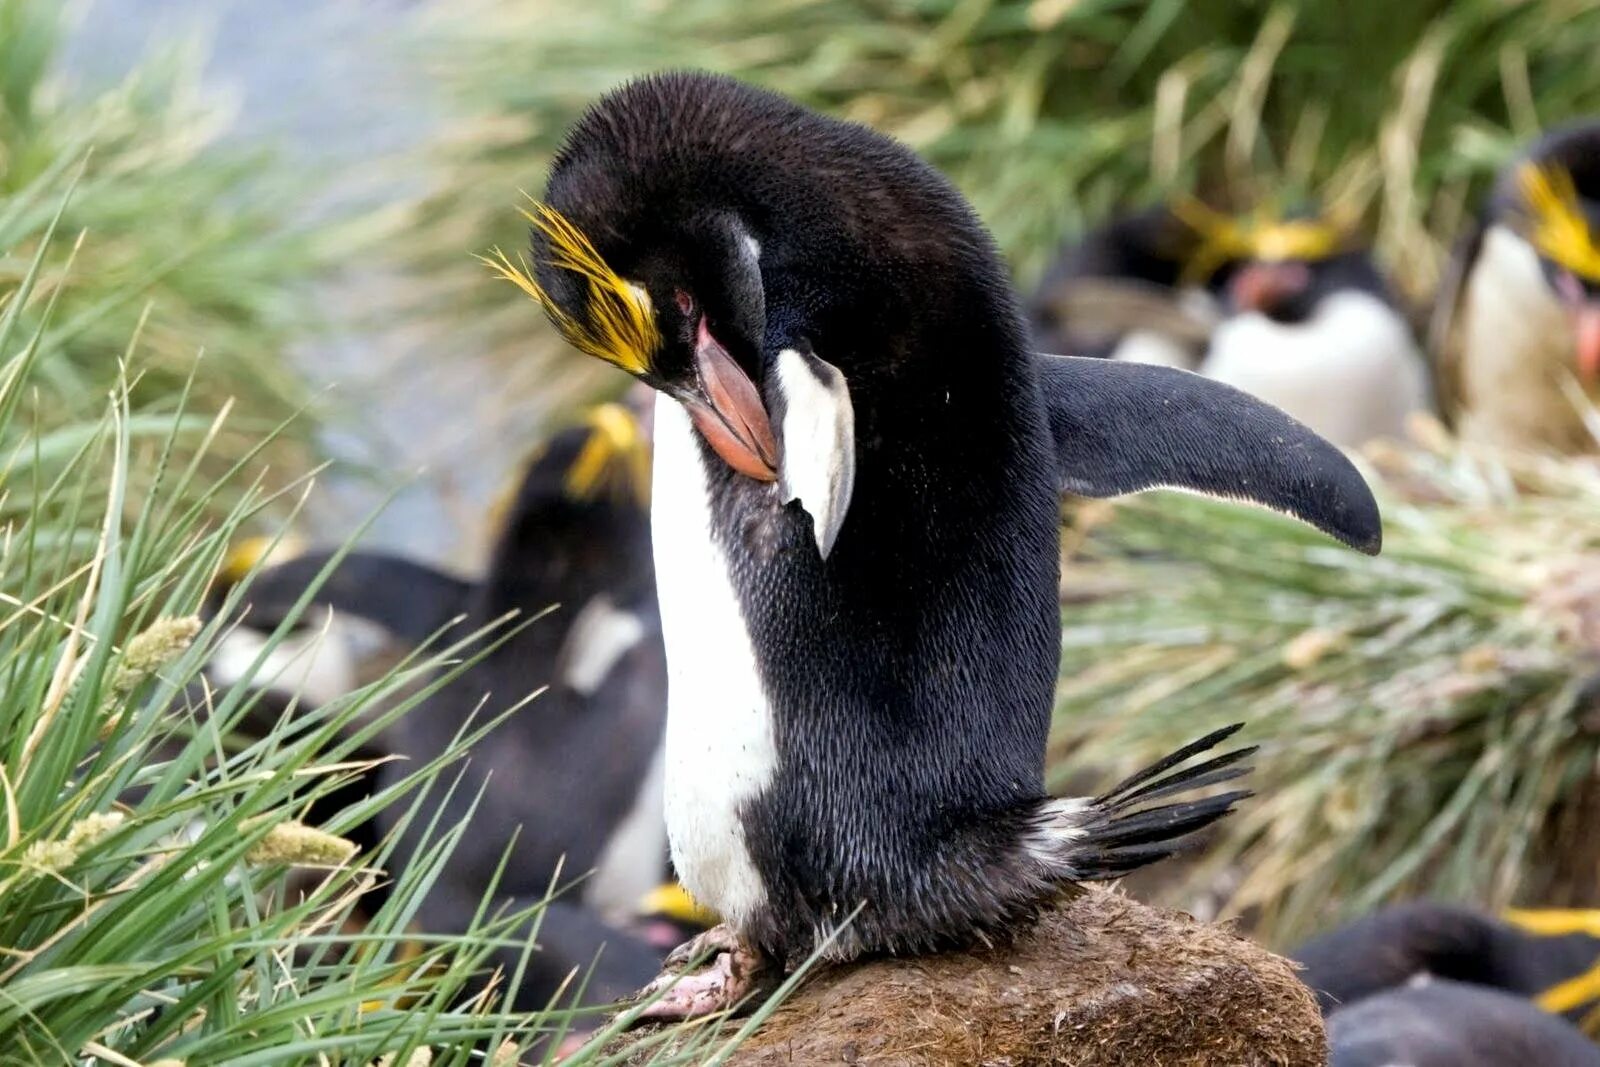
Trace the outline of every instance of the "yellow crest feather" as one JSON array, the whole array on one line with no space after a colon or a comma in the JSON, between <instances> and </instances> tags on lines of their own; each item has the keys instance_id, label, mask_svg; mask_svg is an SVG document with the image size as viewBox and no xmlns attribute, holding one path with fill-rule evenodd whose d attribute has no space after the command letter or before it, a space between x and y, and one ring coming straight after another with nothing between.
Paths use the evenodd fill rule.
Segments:
<instances>
[{"instance_id":1,"label":"yellow crest feather","mask_svg":"<svg viewBox=\"0 0 1600 1067\"><path fill-rule=\"evenodd\" d=\"M564 485L567 496L588 501L605 492L646 505L649 499L650 469L649 446L633 414L620 404L609 403L596 406L586 415L585 422L591 430L588 437L566 475Z\"/></svg>"},{"instance_id":2,"label":"yellow crest feather","mask_svg":"<svg viewBox=\"0 0 1600 1067\"><path fill-rule=\"evenodd\" d=\"M587 286L586 317L581 321L564 311L536 279L526 261L519 256L515 263L498 247L487 257L478 257L498 275L518 286L542 307L550 321L570 344L587 354L636 374L646 373L661 342L648 292L618 276L603 260L587 237L555 209L535 200L531 210L520 209L522 214L549 244L549 266L578 275Z\"/></svg>"},{"instance_id":3,"label":"yellow crest feather","mask_svg":"<svg viewBox=\"0 0 1600 1067\"><path fill-rule=\"evenodd\" d=\"M1518 180L1528 227L1525 236L1542 255L1580 277L1593 281L1600 281L1600 252L1580 207L1578 195L1570 173L1559 166L1528 163L1519 168Z\"/></svg>"},{"instance_id":4,"label":"yellow crest feather","mask_svg":"<svg viewBox=\"0 0 1600 1067\"><path fill-rule=\"evenodd\" d=\"M1279 262L1290 260L1317 261L1335 255L1345 244L1344 228L1332 220L1323 218L1281 219L1262 209L1253 220L1236 218L1215 210L1192 197L1183 197L1173 203L1173 214L1199 236L1199 245L1189 257L1183 273L1185 282L1201 284L1226 263L1236 260Z\"/></svg>"}]
</instances>

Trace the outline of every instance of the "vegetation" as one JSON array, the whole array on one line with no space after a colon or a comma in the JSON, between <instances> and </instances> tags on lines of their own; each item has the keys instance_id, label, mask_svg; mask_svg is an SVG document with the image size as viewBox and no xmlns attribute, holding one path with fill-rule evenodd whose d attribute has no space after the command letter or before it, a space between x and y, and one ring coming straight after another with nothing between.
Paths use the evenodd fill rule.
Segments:
<instances>
[{"instance_id":1,"label":"vegetation","mask_svg":"<svg viewBox=\"0 0 1600 1067\"><path fill-rule=\"evenodd\" d=\"M263 152L222 144L226 113L199 93L197 58L178 55L141 65L123 84L88 99L69 90L54 73L63 31L61 5L37 0L0 0L0 290L21 301L20 280L40 249L67 182L76 180L78 193L66 207L59 233L19 311L18 327L39 338L27 402L31 417L44 427L67 427L99 416L111 378L137 325L142 339L137 366L129 375L128 403L135 428L152 419L165 425L186 388L194 410L215 411L234 400L241 410L206 445L212 467L256 449L273 428L308 404L309 390L285 357L289 347L316 327L303 294L353 234L345 228L305 229L292 225L296 195L306 191ZM263 455L284 482L310 465L313 419L301 418L278 434ZM80 234L86 250L74 271L65 269ZM198 440L184 431L174 446L183 456ZM53 306L53 327L37 332L45 305ZM203 349L204 371L192 373Z\"/></svg>"},{"instance_id":2,"label":"vegetation","mask_svg":"<svg viewBox=\"0 0 1600 1067\"><path fill-rule=\"evenodd\" d=\"M634 75L674 67L708 67L776 88L807 103L881 128L907 141L954 178L997 234L1027 285L1061 240L1122 206L1188 189L1226 207L1321 196L1365 220L1407 291L1419 299L1430 293L1450 244L1494 168L1541 127L1600 109L1600 84L1590 75L1600 10L1577 0L1337 5L1301 0L1240 3L1214 0L787 0L753 5L707 0L648 5L609 0L572 4L541 0L438 4L419 35L419 51L466 115L443 149L440 192L423 210L417 243L421 268L450 327L515 366L538 365L522 379L573 396L617 385L616 378L575 360L462 253L526 243L515 207L521 190L538 193L547 160L563 130L594 97Z\"/></svg>"},{"instance_id":3,"label":"vegetation","mask_svg":"<svg viewBox=\"0 0 1600 1067\"><path fill-rule=\"evenodd\" d=\"M1249 915L1259 932L1282 946L1386 900L1427 896L1503 907L1527 893L1549 892L1554 815L1580 798L1600 756L1587 680L1600 648L1600 590L1592 578L1600 507L1600 468L1568 461L1469 453L1441 437L1434 450L1384 452L1375 473L1386 518L1384 555L1364 558L1276 515L1198 499L1161 497L1086 512L1079 522L1084 556L1067 566L1066 587L1080 594L1067 606L1057 768L1061 779L1090 767L1132 769L1215 725L1244 720L1264 751L1251 778L1256 797L1224 825L1196 883L1233 885L1227 912ZM1561 843L1566 868L1592 872L1595 852L1580 839Z\"/></svg>"}]
</instances>

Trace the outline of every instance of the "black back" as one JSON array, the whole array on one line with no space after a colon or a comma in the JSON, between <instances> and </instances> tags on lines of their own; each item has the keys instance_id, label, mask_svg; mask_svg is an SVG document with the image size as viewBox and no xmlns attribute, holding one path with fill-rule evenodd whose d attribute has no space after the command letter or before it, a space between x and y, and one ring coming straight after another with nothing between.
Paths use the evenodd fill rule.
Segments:
<instances>
[{"instance_id":1,"label":"black back","mask_svg":"<svg viewBox=\"0 0 1600 1067\"><path fill-rule=\"evenodd\" d=\"M1163 204L1118 217L1087 232L1079 241L1065 245L1046 272L1026 305L1032 346L1040 352L1086 356L1109 356L1119 337L1072 313L1070 297L1075 291L1097 282L1110 282L1138 288L1151 295L1166 299L1175 298L1182 271L1196 244L1196 235Z\"/></svg>"},{"instance_id":2,"label":"black back","mask_svg":"<svg viewBox=\"0 0 1600 1067\"><path fill-rule=\"evenodd\" d=\"M443 825L466 815L480 783L488 782L474 817L474 831L452 861L452 877L471 885L486 885L513 830L523 828L501 888L512 893L543 893L561 862L569 880L592 868L613 827L628 813L660 739L665 713L665 670L656 609L647 513L641 502L605 494L578 500L565 491L564 480L588 432L577 428L559 433L526 474L491 553L489 567L468 600L463 633L486 627L513 611L518 616L487 638L488 643L516 630L464 674L396 723L383 739L386 749L419 760L431 759L446 748L476 710L480 723L543 688L543 692L490 734L471 754L466 781L447 807ZM647 631L644 638L622 657L595 692L584 694L561 683L562 651L575 617L599 595L617 609L638 613ZM411 768L400 764L384 771L387 780L404 776Z\"/></svg>"},{"instance_id":3,"label":"black back","mask_svg":"<svg viewBox=\"0 0 1600 1067\"><path fill-rule=\"evenodd\" d=\"M1292 955L1304 968L1301 976L1326 1014L1402 984L1420 973L1467 984L1487 986L1530 999L1567 980L1579 976L1600 962L1600 939L1581 933L1557 936L1537 936L1474 909L1424 902L1414 902L1388 907L1305 943ZM1588 1002L1573 1013L1574 1022L1594 1006Z\"/></svg>"}]
</instances>

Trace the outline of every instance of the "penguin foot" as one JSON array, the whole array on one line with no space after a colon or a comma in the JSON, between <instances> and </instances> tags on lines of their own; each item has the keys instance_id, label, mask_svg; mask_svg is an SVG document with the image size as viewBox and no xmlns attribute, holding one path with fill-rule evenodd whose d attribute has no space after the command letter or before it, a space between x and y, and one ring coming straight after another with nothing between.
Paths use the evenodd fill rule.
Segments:
<instances>
[{"instance_id":1,"label":"penguin foot","mask_svg":"<svg viewBox=\"0 0 1600 1067\"><path fill-rule=\"evenodd\" d=\"M684 943L667 956L663 972L638 994L638 1000L651 1001L640 1014L639 1019L664 1020L686 1020L734 1008L752 994L764 989L771 964L765 954L739 937L731 928L724 924L712 928ZM713 954L703 970L690 974L680 973L680 969L709 953Z\"/></svg>"}]
</instances>

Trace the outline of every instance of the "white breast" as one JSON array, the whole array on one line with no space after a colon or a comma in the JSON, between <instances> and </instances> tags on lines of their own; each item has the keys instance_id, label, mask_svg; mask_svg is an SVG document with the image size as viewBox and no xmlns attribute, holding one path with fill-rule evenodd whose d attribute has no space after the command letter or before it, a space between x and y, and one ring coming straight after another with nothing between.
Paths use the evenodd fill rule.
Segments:
<instances>
[{"instance_id":1,"label":"white breast","mask_svg":"<svg viewBox=\"0 0 1600 1067\"><path fill-rule=\"evenodd\" d=\"M607 596L601 594L592 598L582 609L572 623L564 640L559 658L562 664L562 680L568 687L585 696L592 695L606 679L618 662L644 639L645 623L634 613L616 607Z\"/></svg>"},{"instance_id":2,"label":"white breast","mask_svg":"<svg viewBox=\"0 0 1600 1067\"><path fill-rule=\"evenodd\" d=\"M1124 335L1110 355L1114 360L1177 368L1187 370L1193 369L1195 358L1191 348L1167 335L1152 330L1136 329Z\"/></svg>"},{"instance_id":3,"label":"white breast","mask_svg":"<svg viewBox=\"0 0 1600 1067\"><path fill-rule=\"evenodd\" d=\"M1513 446L1585 447L1591 440L1573 403L1567 399L1562 383L1572 377L1573 338L1562 307L1544 279L1536 253L1526 241L1501 225L1488 228L1463 293L1459 333L1464 435L1472 439Z\"/></svg>"},{"instance_id":4,"label":"white breast","mask_svg":"<svg viewBox=\"0 0 1600 1067\"><path fill-rule=\"evenodd\" d=\"M1376 437L1397 437L1404 433L1406 415L1428 407L1428 392L1421 354L1401 314L1374 295L1357 291L1339 291L1321 299L1311 317L1301 323L1284 325L1255 312L1233 316L1218 327L1200 372L1206 376L1230 384L1275 405L1341 447L1356 447Z\"/></svg>"},{"instance_id":5,"label":"white breast","mask_svg":"<svg viewBox=\"0 0 1600 1067\"><path fill-rule=\"evenodd\" d=\"M669 678L666 737L665 813L673 860L679 877L691 894L738 928L764 903L765 891L752 861L738 814L741 806L770 784L776 764L771 712L758 675L754 650L722 550L712 541L707 476L689 418L677 402L661 396L656 404L652 522L656 576Z\"/></svg>"}]
</instances>

